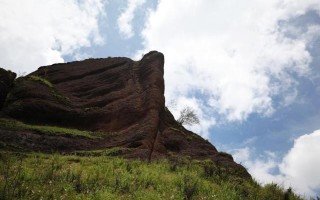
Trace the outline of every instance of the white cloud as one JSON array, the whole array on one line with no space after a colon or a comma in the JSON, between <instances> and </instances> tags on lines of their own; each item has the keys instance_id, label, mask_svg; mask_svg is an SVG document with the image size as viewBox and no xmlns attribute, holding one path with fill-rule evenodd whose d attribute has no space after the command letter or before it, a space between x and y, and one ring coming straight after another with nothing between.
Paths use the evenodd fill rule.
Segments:
<instances>
[{"instance_id":1,"label":"white cloud","mask_svg":"<svg viewBox=\"0 0 320 200\"><path fill-rule=\"evenodd\" d=\"M103 39L99 33L98 22L98 18L104 15L104 5L102 0L47 0L49 1L35 0L22 1L16 0L1 0L0 15L0 66L18 72L30 72L42 65L46 65L58 62L63 62L63 56L68 55L74 56L81 47L88 47L94 44L103 44Z\"/></svg>"},{"instance_id":2,"label":"white cloud","mask_svg":"<svg viewBox=\"0 0 320 200\"><path fill-rule=\"evenodd\" d=\"M230 0L223 1L201 0L197 1L187 0L160 0L155 11L151 11L142 34L144 41L144 49L136 53L137 58L143 52L154 49L164 53L166 60L165 67L166 97L168 101L182 97L186 98L206 99L205 103L198 101L203 105L198 106L206 116L210 116L214 113L228 121L244 121L251 113L257 113L264 116L270 116L276 108L273 98L277 96L282 102L278 106L291 104L297 95L295 88L298 84L292 75L305 76L309 74L309 65L312 59L307 49L308 42L318 34L309 30L308 38L303 33L293 38L287 35L289 20L293 20L312 8L320 10L318 4L318 0L301 1L297 2L292 0L274 0L266 1L246 0L242 1ZM319 24L313 26L319 28ZM300 28L295 26L295 30Z\"/></svg>"},{"instance_id":3,"label":"white cloud","mask_svg":"<svg viewBox=\"0 0 320 200\"><path fill-rule=\"evenodd\" d=\"M124 38L128 39L134 36L134 32L132 26L132 20L134 19L134 15L137 8L141 6L145 3L145 0L128 0L126 9L123 11L118 19L118 25L120 33Z\"/></svg>"},{"instance_id":4,"label":"white cloud","mask_svg":"<svg viewBox=\"0 0 320 200\"><path fill-rule=\"evenodd\" d=\"M277 168L279 163L275 161L275 154L271 152L266 152L258 158L252 159L252 154L254 150L247 147L239 149L237 149L232 151L235 161L240 163L246 167L251 175L262 184L272 183L278 183L283 186L283 180L285 178L281 175L275 175L271 172Z\"/></svg>"},{"instance_id":5,"label":"white cloud","mask_svg":"<svg viewBox=\"0 0 320 200\"><path fill-rule=\"evenodd\" d=\"M231 152L233 152L233 156L234 160L240 163L245 162L247 162L249 160L250 154L250 149L248 147L244 147L246 148L236 149Z\"/></svg>"},{"instance_id":6,"label":"white cloud","mask_svg":"<svg viewBox=\"0 0 320 200\"><path fill-rule=\"evenodd\" d=\"M280 162L274 153L270 152L267 152L259 158L252 159L252 155L254 150L247 147L240 149L232 150L234 159L248 168L249 173L260 182L264 184L273 182L282 185L287 188L292 187L297 192L302 195L310 196L319 195L314 192L320 190L320 177L318 176L320 167L320 129L310 134L303 135L296 139L293 146ZM279 173L275 174L273 170L279 169Z\"/></svg>"},{"instance_id":7,"label":"white cloud","mask_svg":"<svg viewBox=\"0 0 320 200\"><path fill-rule=\"evenodd\" d=\"M294 180L293 185L298 188L302 188L300 192L308 192L308 190L312 191L314 189L320 189L320 178L319 174L320 164L320 129L312 133L301 136L294 141L294 145L292 148L284 158L280 166L280 171L290 180Z\"/></svg>"}]
</instances>

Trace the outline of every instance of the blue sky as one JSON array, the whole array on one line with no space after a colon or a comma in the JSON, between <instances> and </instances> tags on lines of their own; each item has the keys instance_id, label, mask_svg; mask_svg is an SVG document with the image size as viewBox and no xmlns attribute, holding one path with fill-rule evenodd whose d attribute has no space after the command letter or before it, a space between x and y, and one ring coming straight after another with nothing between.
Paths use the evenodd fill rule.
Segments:
<instances>
[{"instance_id":1,"label":"blue sky","mask_svg":"<svg viewBox=\"0 0 320 200\"><path fill-rule=\"evenodd\" d=\"M165 54L165 73L167 105L177 118L181 109L186 106L192 106L202 122L189 128L210 141L220 150L232 153L236 161L241 162L260 183L276 182L285 187L293 187L295 191L303 195L320 195L320 176L316 175L320 166L320 4L320 0L272 0L266 1L246 0L242 1L232 0L219 1L215 0L118 0L54 0L43 1L39 0L0 0L0 66L22 74L36 70L40 66L95 57L124 56L139 60L144 53L157 49Z\"/></svg>"}]
</instances>

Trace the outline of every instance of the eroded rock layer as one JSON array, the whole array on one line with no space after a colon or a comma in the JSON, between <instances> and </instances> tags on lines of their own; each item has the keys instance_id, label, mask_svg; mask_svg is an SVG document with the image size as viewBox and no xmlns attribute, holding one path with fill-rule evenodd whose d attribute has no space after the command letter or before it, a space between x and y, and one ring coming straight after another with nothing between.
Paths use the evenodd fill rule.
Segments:
<instances>
[{"instance_id":1,"label":"eroded rock layer","mask_svg":"<svg viewBox=\"0 0 320 200\"><path fill-rule=\"evenodd\" d=\"M0 134L4 140L27 149L46 151L69 151L103 149L117 147L124 149L122 155L129 158L138 158L148 160L163 158L169 158L173 156L188 156L194 159L210 159L225 165L244 171L245 176L251 177L242 166L235 163L230 155L218 152L214 146L199 136L187 130L176 122L169 110L165 108L164 87L164 55L158 52L152 51L144 56L140 61L134 61L128 58L122 58L90 59L81 61L42 67L25 77L18 78L7 96L2 109L2 114L28 123L73 128L103 133L103 137L99 139L70 138L45 135L40 135L35 131L30 130L20 131L11 131L0 129ZM16 138L24 138L22 141Z\"/></svg>"}]
</instances>

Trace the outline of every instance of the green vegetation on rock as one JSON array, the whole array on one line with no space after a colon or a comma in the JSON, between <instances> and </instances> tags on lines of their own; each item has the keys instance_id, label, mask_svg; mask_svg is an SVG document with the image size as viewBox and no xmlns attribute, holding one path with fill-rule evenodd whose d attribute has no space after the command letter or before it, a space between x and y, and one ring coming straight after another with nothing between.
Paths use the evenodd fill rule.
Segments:
<instances>
[{"instance_id":1,"label":"green vegetation on rock","mask_svg":"<svg viewBox=\"0 0 320 200\"><path fill-rule=\"evenodd\" d=\"M207 199L230 200L252 199L267 200L289 199L293 200L302 199L289 190L286 192L276 184L270 184L262 186L251 180L242 179L223 170L218 171L219 167L212 161L195 161L187 160L174 162L170 162L166 160L160 160L149 163L137 160L128 160L116 157L112 157L104 155L96 156L89 156L50 154L33 153L25 154L1 151L0 154L0 199L107 199Z\"/></svg>"},{"instance_id":2,"label":"green vegetation on rock","mask_svg":"<svg viewBox=\"0 0 320 200\"><path fill-rule=\"evenodd\" d=\"M133 150L129 148L113 147L113 148L97 150L83 151L77 151L73 152L74 155L81 156L90 156L88 157L95 156L117 156L121 155L125 152L128 152Z\"/></svg>"},{"instance_id":3,"label":"green vegetation on rock","mask_svg":"<svg viewBox=\"0 0 320 200\"><path fill-rule=\"evenodd\" d=\"M60 135L68 137L82 137L92 139L101 138L102 133L96 132L86 131L75 129L65 128L53 126L35 125L27 124L13 119L5 118L0 118L0 126L2 129L17 130L30 130L38 132L39 134L50 135Z\"/></svg>"},{"instance_id":4,"label":"green vegetation on rock","mask_svg":"<svg viewBox=\"0 0 320 200\"><path fill-rule=\"evenodd\" d=\"M46 79L39 76L34 75L30 75L29 77L28 75L28 79L33 81L37 81L51 88L53 88L53 86L51 82Z\"/></svg>"}]
</instances>

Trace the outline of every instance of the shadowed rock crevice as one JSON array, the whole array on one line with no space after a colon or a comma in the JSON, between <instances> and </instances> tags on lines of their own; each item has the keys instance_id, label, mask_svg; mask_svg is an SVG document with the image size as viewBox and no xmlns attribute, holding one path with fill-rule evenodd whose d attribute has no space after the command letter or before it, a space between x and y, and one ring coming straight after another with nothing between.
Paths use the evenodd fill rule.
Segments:
<instances>
[{"instance_id":1,"label":"shadowed rock crevice","mask_svg":"<svg viewBox=\"0 0 320 200\"><path fill-rule=\"evenodd\" d=\"M117 57L113 58L95 59L59 64L41 67L36 71L27 76L16 79L5 96L4 105L1 111L3 117L10 117L27 123L63 127L103 133L101 139L92 139L74 138L40 135L36 131L30 130L17 131L0 128L0 136L2 141L29 150L72 152L78 150L91 150L111 148L117 147L127 149L120 154L128 158L137 158L151 161L151 160L181 156L185 156L195 159L209 159L230 167L244 171L245 176L251 177L242 166L235 163L232 158L219 153L213 145L196 134L187 130L176 121L170 112L165 106L164 87L164 57L162 53L152 51L147 54L139 61L134 61L128 58Z\"/></svg>"},{"instance_id":2,"label":"shadowed rock crevice","mask_svg":"<svg viewBox=\"0 0 320 200\"><path fill-rule=\"evenodd\" d=\"M16 77L16 74L10 71L5 70L1 68L0 69L0 109L1 109L4 103L8 93L10 90Z\"/></svg>"}]
</instances>

